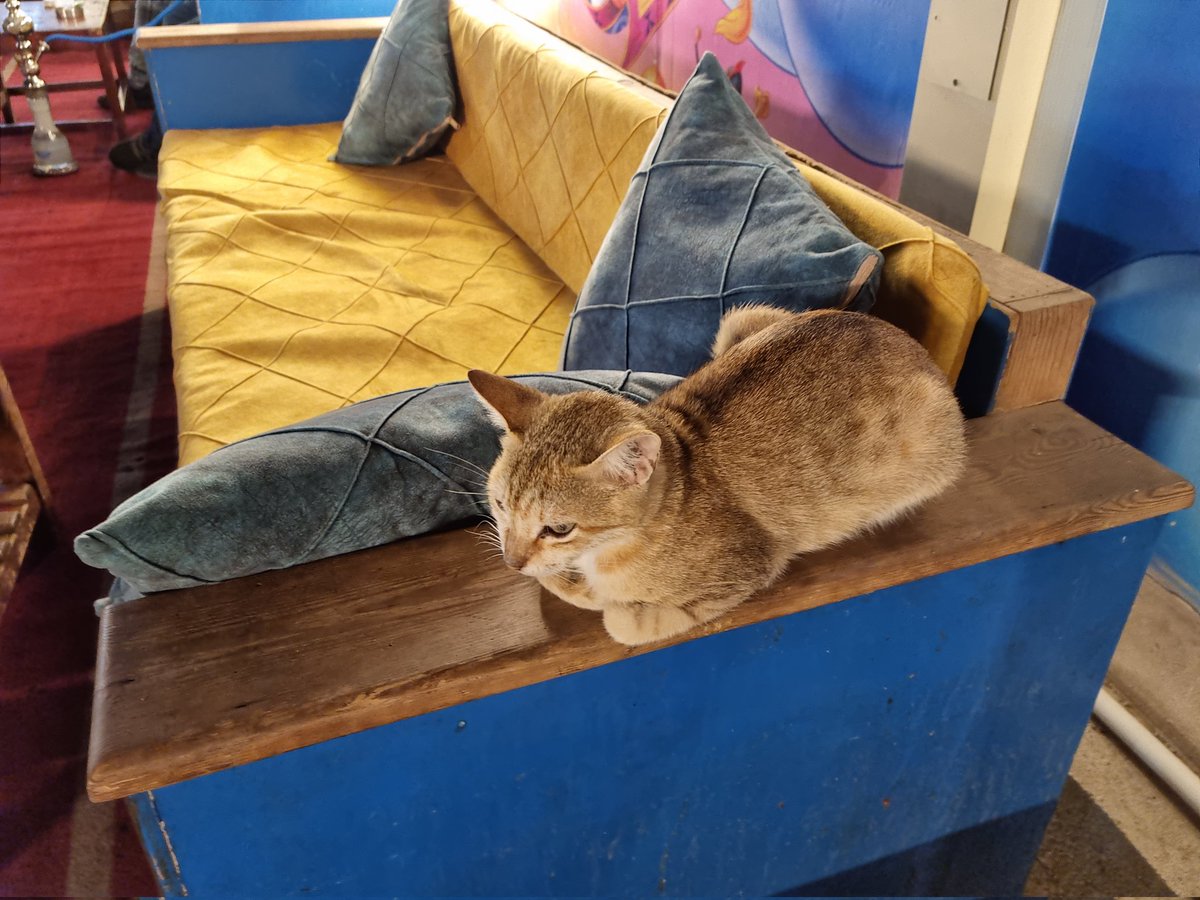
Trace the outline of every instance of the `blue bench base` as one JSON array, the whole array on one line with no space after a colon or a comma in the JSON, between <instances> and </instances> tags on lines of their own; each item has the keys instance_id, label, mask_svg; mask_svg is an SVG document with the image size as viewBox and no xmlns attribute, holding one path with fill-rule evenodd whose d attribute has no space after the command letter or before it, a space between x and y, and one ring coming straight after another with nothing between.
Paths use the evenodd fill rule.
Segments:
<instances>
[{"instance_id":1,"label":"blue bench base","mask_svg":"<svg viewBox=\"0 0 1200 900\"><path fill-rule=\"evenodd\" d=\"M216 894L687 895L802 893L1016 894L1022 887L1163 522L1155 518L698 640L298 750L140 795L134 800L140 827L166 893Z\"/></svg>"}]
</instances>

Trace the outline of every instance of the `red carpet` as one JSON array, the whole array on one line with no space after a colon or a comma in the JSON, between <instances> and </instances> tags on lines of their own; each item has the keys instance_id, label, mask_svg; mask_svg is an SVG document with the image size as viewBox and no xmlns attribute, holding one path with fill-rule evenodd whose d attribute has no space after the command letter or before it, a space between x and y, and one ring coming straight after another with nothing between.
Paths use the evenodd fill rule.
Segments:
<instances>
[{"instance_id":1,"label":"red carpet","mask_svg":"<svg viewBox=\"0 0 1200 900\"><path fill-rule=\"evenodd\" d=\"M143 321L144 288L156 193L154 183L112 169L105 156L113 138L108 125L67 131L81 171L51 180L31 176L29 133L0 135L0 248L0 356L50 484L59 527L28 559L0 625L0 895L141 895L158 893L123 804L92 805L85 799L84 784L97 623L90 604L107 590L106 576L79 563L71 551L71 537L104 518L112 506L118 472L142 484L170 470L175 456L174 408L161 312ZM91 76L96 60L90 53L64 53L45 57L50 80ZM58 118L95 114L95 92L51 95ZM130 406L139 342L151 366L151 392ZM13 98L18 119L27 114L23 99ZM146 122L144 114L131 120L134 132ZM141 428L126 429L131 413Z\"/></svg>"}]
</instances>

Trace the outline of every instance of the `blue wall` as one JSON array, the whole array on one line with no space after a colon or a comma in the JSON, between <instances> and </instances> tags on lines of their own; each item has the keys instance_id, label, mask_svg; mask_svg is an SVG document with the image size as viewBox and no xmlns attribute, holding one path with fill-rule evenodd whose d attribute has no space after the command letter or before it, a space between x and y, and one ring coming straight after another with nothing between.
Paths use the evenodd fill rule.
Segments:
<instances>
[{"instance_id":1,"label":"blue wall","mask_svg":"<svg viewBox=\"0 0 1200 900\"><path fill-rule=\"evenodd\" d=\"M1196 482L1200 482L1200 3L1193 0L1108 0L1104 23L1044 263L1045 270L1096 295L1097 306L1068 397L1073 407ZM1195 508L1171 517L1158 547L1160 567L1176 577L1176 587L1196 604L1200 598L1200 513Z\"/></svg>"},{"instance_id":2,"label":"blue wall","mask_svg":"<svg viewBox=\"0 0 1200 900\"><path fill-rule=\"evenodd\" d=\"M202 24L237 22L279 21L387 16L391 14L397 0L199 0Z\"/></svg>"}]
</instances>

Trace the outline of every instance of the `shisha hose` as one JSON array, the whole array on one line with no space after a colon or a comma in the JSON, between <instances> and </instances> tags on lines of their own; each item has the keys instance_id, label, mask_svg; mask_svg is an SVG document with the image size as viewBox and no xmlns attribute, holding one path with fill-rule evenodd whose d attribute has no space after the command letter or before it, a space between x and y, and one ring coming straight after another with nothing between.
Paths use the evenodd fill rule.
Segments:
<instances>
[{"instance_id":1,"label":"shisha hose","mask_svg":"<svg viewBox=\"0 0 1200 900\"><path fill-rule=\"evenodd\" d=\"M65 33L52 33L45 36L42 43L47 44L60 40L80 43L93 44L105 43L134 35L139 28L156 26L183 4L186 0L174 0L166 8L138 28L127 28L100 36L88 36Z\"/></svg>"}]
</instances>

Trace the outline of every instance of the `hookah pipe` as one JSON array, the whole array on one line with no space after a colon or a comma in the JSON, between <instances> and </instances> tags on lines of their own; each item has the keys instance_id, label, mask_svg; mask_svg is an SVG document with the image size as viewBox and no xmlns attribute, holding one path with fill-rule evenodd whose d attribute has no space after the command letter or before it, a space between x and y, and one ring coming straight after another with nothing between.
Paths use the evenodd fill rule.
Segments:
<instances>
[{"instance_id":1,"label":"hookah pipe","mask_svg":"<svg viewBox=\"0 0 1200 900\"><path fill-rule=\"evenodd\" d=\"M184 0L175 0L143 25L120 30L101 36L88 36L63 33L53 33L46 36L42 43L47 44L61 40L72 42L91 44L105 43L134 35L139 27L149 27L157 25L184 3Z\"/></svg>"},{"instance_id":2,"label":"hookah pipe","mask_svg":"<svg viewBox=\"0 0 1200 900\"><path fill-rule=\"evenodd\" d=\"M69 174L77 171L78 165L74 159L68 142L56 125L51 114L45 81L40 77L39 58L46 48L44 41L35 49L30 39L34 21L20 9L20 0L6 0L7 14L3 22L3 30L14 38L16 43L14 56L24 76L25 96L34 118L32 141L34 159L33 170L35 175L45 176Z\"/></svg>"},{"instance_id":3,"label":"hookah pipe","mask_svg":"<svg viewBox=\"0 0 1200 900\"><path fill-rule=\"evenodd\" d=\"M13 36L16 42L14 57L24 76L25 96L35 119L32 140L34 158L33 171L35 175L45 176L69 174L77 171L78 167L66 138L55 124L51 114L45 81L40 77L40 58L52 41L61 40L92 44L108 42L133 35L137 29L131 28L96 37L59 33L47 35L35 48L30 39L33 29L33 20L20 9L20 0L4 0L8 12L2 24L3 31ZM184 0L176 0L142 27L157 25L182 4Z\"/></svg>"}]
</instances>

